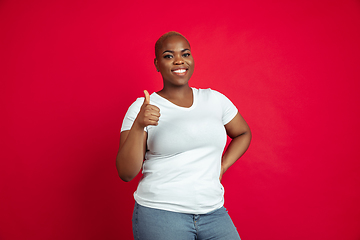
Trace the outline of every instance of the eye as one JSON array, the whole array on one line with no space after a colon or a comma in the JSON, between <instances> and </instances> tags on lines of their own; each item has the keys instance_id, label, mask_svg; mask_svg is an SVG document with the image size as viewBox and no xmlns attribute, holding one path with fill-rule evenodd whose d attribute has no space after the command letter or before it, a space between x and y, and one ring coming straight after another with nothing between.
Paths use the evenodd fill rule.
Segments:
<instances>
[{"instance_id":1,"label":"eye","mask_svg":"<svg viewBox=\"0 0 360 240\"><path fill-rule=\"evenodd\" d=\"M186 57L190 56L190 53L184 53L183 56Z\"/></svg>"},{"instance_id":2,"label":"eye","mask_svg":"<svg viewBox=\"0 0 360 240\"><path fill-rule=\"evenodd\" d=\"M163 56L163 58L172 58L174 56L170 55L167 55Z\"/></svg>"}]
</instances>

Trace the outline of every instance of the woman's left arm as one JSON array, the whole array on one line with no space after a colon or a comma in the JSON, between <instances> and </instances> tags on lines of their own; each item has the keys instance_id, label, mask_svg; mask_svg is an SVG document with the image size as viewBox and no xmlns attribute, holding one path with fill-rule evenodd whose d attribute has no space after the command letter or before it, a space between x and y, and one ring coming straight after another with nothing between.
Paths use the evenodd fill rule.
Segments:
<instances>
[{"instance_id":1,"label":"woman's left arm","mask_svg":"<svg viewBox=\"0 0 360 240\"><path fill-rule=\"evenodd\" d=\"M226 131L228 136L232 139L222 158L221 170L220 177L220 181L221 181L223 174L227 171L229 167L233 164L245 153L248 148L250 144L251 138L252 137L250 129L248 125L243 118L238 112L237 115L228 123L225 126Z\"/></svg>"}]
</instances>

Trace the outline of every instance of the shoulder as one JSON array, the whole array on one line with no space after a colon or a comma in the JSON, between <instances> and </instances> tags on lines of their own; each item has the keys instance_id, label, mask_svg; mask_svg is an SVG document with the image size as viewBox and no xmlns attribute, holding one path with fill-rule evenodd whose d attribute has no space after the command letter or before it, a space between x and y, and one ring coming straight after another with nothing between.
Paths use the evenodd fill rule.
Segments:
<instances>
[{"instance_id":1,"label":"shoulder","mask_svg":"<svg viewBox=\"0 0 360 240\"><path fill-rule=\"evenodd\" d=\"M195 91L201 96L208 96L206 97L216 98L221 100L222 99L228 99L224 94L216 90L210 88L204 89L200 89L200 88L198 89L194 88Z\"/></svg>"},{"instance_id":2,"label":"shoulder","mask_svg":"<svg viewBox=\"0 0 360 240\"><path fill-rule=\"evenodd\" d=\"M129 109L134 108L140 108L144 101L144 97L140 97L138 98L130 105Z\"/></svg>"},{"instance_id":3,"label":"shoulder","mask_svg":"<svg viewBox=\"0 0 360 240\"><path fill-rule=\"evenodd\" d=\"M140 97L138 98L129 106L129 110L132 109L139 110L143 104L144 102L145 97L144 99L144 97ZM159 102L159 97L155 92L150 95L150 104L155 104Z\"/></svg>"}]
</instances>

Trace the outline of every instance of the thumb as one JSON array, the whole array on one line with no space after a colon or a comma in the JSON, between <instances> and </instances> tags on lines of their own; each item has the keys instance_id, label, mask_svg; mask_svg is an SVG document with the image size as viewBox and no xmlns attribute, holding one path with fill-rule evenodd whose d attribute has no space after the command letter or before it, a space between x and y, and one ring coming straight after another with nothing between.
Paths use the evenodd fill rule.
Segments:
<instances>
[{"instance_id":1,"label":"thumb","mask_svg":"<svg viewBox=\"0 0 360 240\"><path fill-rule=\"evenodd\" d=\"M144 90L145 98L144 100L144 104L150 104L150 98L149 94L147 90Z\"/></svg>"}]
</instances>

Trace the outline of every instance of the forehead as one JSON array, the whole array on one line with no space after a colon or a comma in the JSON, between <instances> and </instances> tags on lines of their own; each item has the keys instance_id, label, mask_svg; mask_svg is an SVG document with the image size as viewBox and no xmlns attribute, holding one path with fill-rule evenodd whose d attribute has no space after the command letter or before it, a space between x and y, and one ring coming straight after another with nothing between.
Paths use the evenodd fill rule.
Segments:
<instances>
[{"instance_id":1,"label":"forehead","mask_svg":"<svg viewBox=\"0 0 360 240\"><path fill-rule=\"evenodd\" d=\"M162 43L161 51L162 50L167 50L186 49L190 49L189 43L187 41L184 37L176 35L166 38Z\"/></svg>"}]
</instances>

